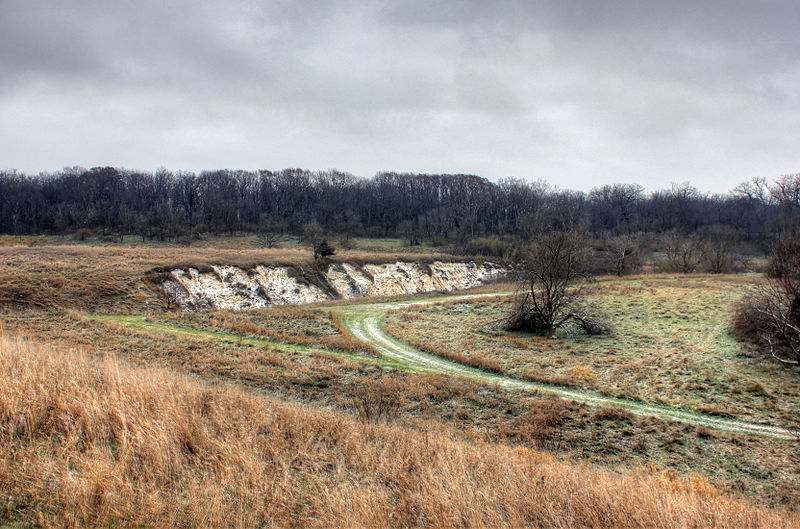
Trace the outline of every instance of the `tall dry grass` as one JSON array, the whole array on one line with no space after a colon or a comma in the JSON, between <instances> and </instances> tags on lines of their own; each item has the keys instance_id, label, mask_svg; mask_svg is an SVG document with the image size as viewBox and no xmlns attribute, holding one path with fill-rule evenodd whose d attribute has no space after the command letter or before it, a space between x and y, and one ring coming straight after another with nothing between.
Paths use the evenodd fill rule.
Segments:
<instances>
[{"instance_id":1,"label":"tall dry grass","mask_svg":"<svg viewBox=\"0 0 800 529\"><path fill-rule=\"evenodd\" d=\"M230 387L211 387L166 370L134 369L111 359L95 360L77 351L62 351L5 336L0 338L0 524L19 520L41 526L80 526L235 527L272 526L347 527L425 526L440 527L498 526L571 527L796 527L800 520L754 508L723 496L701 479L683 481L644 472L620 475L585 466L576 467L530 450L460 441L442 432L421 433L387 425L366 424L333 412L280 402Z\"/></svg>"},{"instance_id":2,"label":"tall dry grass","mask_svg":"<svg viewBox=\"0 0 800 529\"><path fill-rule=\"evenodd\" d=\"M167 304L146 282L157 283L172 269L192 267L208 271L212 265L233 265L248 269L258 264L267 264L300 267L311 277L320 275L319 268L325 266L316 264L311 251L306 249L282 249L211 247L164 247L160 248L80 245L0 246L0 308L58 310L67 308L91 311L132 310L144 311L144 301L147 297L166 308ZM355 250L338 252L330 262L347 262L356 264L393 262L400 260L426 263L436 260L463 261L467 258L434 253L376 253Z\"/></svg>"}]
</instances>

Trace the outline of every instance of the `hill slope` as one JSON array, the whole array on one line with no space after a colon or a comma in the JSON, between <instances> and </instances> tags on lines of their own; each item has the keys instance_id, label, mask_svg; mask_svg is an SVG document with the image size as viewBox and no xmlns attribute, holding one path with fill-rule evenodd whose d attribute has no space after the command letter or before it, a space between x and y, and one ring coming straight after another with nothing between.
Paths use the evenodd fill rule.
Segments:
<instances>
[{"instance_id":1,"label":"hill slope","mask_svg":"<svg viewBox=\"0 0 800 529\"><path fill-rule=\"evenodd\" d=\"M722 496L701 478L683 481L644 472L620 475L584 466L575 467L534 451L457 440L445 431L423 433L390 426L364 424L342 414L281 402L230 387L211 386L166 370L140 370L112 360L97 361L77 351L62 351L8 337L0 337L0 380L5 381L0 396L0 489L6 499L0 505L0 523L21 521L44 526L256 526L413 526L664 527L793 527L800 521L757 509Z\"/></svg>"}]
</instances>

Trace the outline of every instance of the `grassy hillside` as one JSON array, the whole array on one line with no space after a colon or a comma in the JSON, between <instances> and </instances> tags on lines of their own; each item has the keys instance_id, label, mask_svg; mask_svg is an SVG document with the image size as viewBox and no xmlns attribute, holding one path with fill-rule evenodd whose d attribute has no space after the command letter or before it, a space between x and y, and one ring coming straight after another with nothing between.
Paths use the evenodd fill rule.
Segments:
<instances>
[{"instance_id":1,"label":"grassy hillside","mask_svg":"<svg viewBox=\"0 0 800 529\"><path fill-rule=\"evenodd\" d=\"M225 386L210 386L165 370L132 368L119 361L94 359L74 350L60 350L4 336L0 338L0 378L7 382L0 394L0 487L3 491L0 520L8 526L98 526L249 527L262 524L281 526L503 526L574 527L578 526L657 527L793 527L800 519L760 510L722 496L701 477L678 481L665 474L636 473L620 475L590 467L575 467L538 452L483 443L466 443L443 429L423 433L403 428L361 423L339 413L285 403Z\"/></svg>"},{"instance_id":2,"label":"grassy hillside","mask_svg":"<svg viewBox=\"0 0 800 529\"><path fill-rule=\"evenodd\" d=\"M84 524L104 526L136 514L142 525L164 526L185 519L188 525L214 525L233 508L245 524L280 515L279 526L299 519L306 525L376 524L394 508L396 525L491 525L529 520L532 525L583 524L571 505L598 503L592 483L578 479L590 467L592 479L662 494L664 487L681 489L713 510L727 502L766 518L761 508L797 508L800 458L796 442L727 433L581 403L548 398L525 390L509 390L458 377L397 371L398 364L348 334L327 304L304 307L269 307L252 311L185 313L167 310L141 278L149 270L178 263L309 263L310 252L282 250L60 246L18 247L0 249L0 332L47 342L41 347L2 341L3 353L19 350L3 362L2 378L16 385L0 388L0 410L12 410L0 417L0 460L4 466L0 490L14 490L12 502L0 501L0 513L10 519L37 520L40 509L46 525ZM727 399L741 398L754 420L772 421L787 416L781 401L795 386L782 382L787 372L744 355L724 338L725 312L749 278L694 278L684 287L665 277L647 276L631 281L599 283L592 292L618 324L614 338L587 338L567 333L555 341L499 333L494 323L502 314L500 297L403 310L388 317L396 333L440 352L461 354L472 362L492 361L495 369L612 393L624 387L641 391L627 396L692 407L704 394L724 413ZM447 468L446 456L460 465L476 465L457 458L463 453L505 469L493 477L491 466L479 466L450 482L442 468L422 478L446 480L423 485L413 480L392 481L393 463L374 462L356 472L329 465L343 457L335 444L312 465L320 480L299 462L284 464L280 481L260 462L244 474L225 456L208 456L229 468L230 477L177 451L166 475L147 466L152 448L137 447L121 462L114 460L121 444L113 433L77 443L70 436L94 424L93 414L72 407L127 394L120 417L126 422L139 411L155 422L178 420L157 399L180 401L200 392L219 404L215 417L279 416L280 425L331 421L370 453L399 454L411 461L433 444L438 452L425 456ZM526 486L542 498L550 496L523 480L542 478L527 467L534 461L574 480L569 495L550 498L543 508L516 500ZM103 507L72 507L74 481L96 474L103 477ZM222 421L215 441L238 451L258 447L258 436ZM612 494L610 507L591 507L592 513L619 510L588 519L593 525L635 525L635 515ZM301 491L275 500L283 507L260 508L254 494L268 490L255 471ZM141 468L145 474L118 482L97 470L75 470L107 447L103 469ZM777 376L737 392L725 385L740 369L773 370ZM125 391L90 378L107 367L125 374L119 379L154 383ZM691 525L673 504L661 504L656 526ZM315 442L297 432L282 433L287 452L301 453ZM377 496L389 505L364 513L333 496L348 493L351 505ZM341 259L412 259L414 255L352 253ZM57 434L20 433L55 421L62 421ZM170 396L132 401L134 394L143 391ZM160 428L142 420L140 439ZM507 495L491 492L505 481L515 484ZM423 494L454 501L451 511L440 498L433 507ZM509 286L487 285L481 292L507 291ZM469 499L451 500L450 485ZM642 354L667 351L651 363ZM144 321L145 299L151 299L149 321ZM363 304L364 300L336 301L332 305ZM192 412L193 420L206 420L204 412ZM24 410L42 409L42 420ZM26 472L40 480L25 484ZM398 447L395 438L408 445L410 452ZM116 358L110 364L89 359Z\"/></svg>"},{"instance_id":3,"label":"grassy hillside","mask_svg":"<svg viewBox=\"0 0 800 529\"><path fill-rule=\"evenodd\" d=\"M0 245L0 308L58 310L65 308L94 311L144 311L144 301L149 298L152 308L167 308L164 300L142 280L146 276L158 277L158 273L178 268L194 267L206 271L214 264L235 265L246 269L258 264L269 264L299 266L313 273L316 266L311 251L306 249L267 249L251 247L213 247L191 248L174 246L156 248L144 247L67 245L44 245L40 246ZM330 260L357 263L381 263L399 260L412 261L429 261L437 259L457 262L460 258L434 253L382 252L351 250L338 252Z\"/></svg>"}]
</instances>

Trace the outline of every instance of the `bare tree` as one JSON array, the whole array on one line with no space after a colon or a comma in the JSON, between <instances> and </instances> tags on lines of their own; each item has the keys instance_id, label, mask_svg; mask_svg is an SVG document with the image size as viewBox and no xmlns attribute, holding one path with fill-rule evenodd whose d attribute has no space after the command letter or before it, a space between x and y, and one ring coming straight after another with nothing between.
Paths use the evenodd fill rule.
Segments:
<instances>
[{"instance_id":1,"label":"bare tree","mask_svg":"<svg viewBox=\"0 0 800 529\"><path fill-rule=\"evenodd\" d=\"M774 185L770 188L772 196L778 204L791 208L800 208L800 173L792 174L783 175L780 179L775 181Z\"/></svg>"},{"instance_id":2,"label":"bare tree","mask_svg":"<svg viewBox=\"0 0 800 529\"><path fill-rule=\"evenodd\" d=\"M542 236L529 248L521 252L522 260L520 265L524 278L522 291L515 301L513 312L506 321L506 330L523 330L553 337L557 329L567 322L574 319L579 325L592 334L601 332L603 326L594 320L577 307L581 292L580 285L587 277L586 270L590 255L590 246L585 238L573 232L552 232Z\"/></svg>"},{"instance_id":3,"label":"bare tree","mask_svg":"<svg viewBox=\"0 0 800 529\"><path fill-rule=\"evenodd\" d=\"M760 177L753 177L750 181L741 183L731 190L731 195L735 197L744 199L748 201L755 202L766 205L772 205L775 201L775 197L766 178Z\"/></svg>"},{"instance_id":4,"label":"bare tree","mask_svg":"<svg viewBox=\"0 0 800 529\"><path fill-rule=\"evenodd\" d=\"M618 276L639 272L642 262L643 245L641 236L632 234L625 234L612 237L606 237L603 241L603 248L606 265L606 270L611 271Z\"/></svg>"},{"instance_id":5,"label":"bare tree","mask_svg":"<svg viewBox=\"0 0 800 529\"><path fill-rule=\"evenodd\" d=\"M756 344L781 363L796 366L800 365L800 240L783 240L776 245L767 280L757 287L754 293L747 297L740 306L734 319L733 334L738 339Z\"/></svg>"},{"instance_id":6,"label":"bare tree","mask_svg":"<svg viewBox=\"0 0 800 529\"><path fill-rule=\"evenodd\" d=\"M708 272L715 274L727 273L733 271L734 267L734 256L733 254L737 238L737 233L732 227L716 224L705 228L700 231L703 240L700 245L701 253L700 259L703 269Z\"/></svg>"},{"instance_id":7,"label":"bare tree","mask_svg":"<svg viewBox=\"0 0 800 529\"><path fill-rule=\"evenodd\" d=\"M685 236L672 233L663 235L661 242L665 257L660 266L664 271L671 272L678 272L686 274L693 273L697 268L700 263L702 254L699 239L695 236Z\"/></svg>"},{"instance_id":8,"label":"bare tree","mask_svg":"<svg viewBox=\"0 0 800 529\"><path fill-rule=\"evenodd\" d=\"M311 246L314 255L314 259L323 258L335 254L335 248L328 243L328 236L322 226L316 221L307 222L303 227L303 236L302 240L306 243Z\"/></svg>"},{"instance_id":9,"label":"bare tree","mask_svg":"<svg viewBox=\"0 0 800 529\"><path fill-rule=\"evenodd\" d=\"M269 248L274 248L288 230L288 223L283 219L273 217L263 214L260 217L259 222L256 228L259 237L259 241L262 246Z\"/></svg>"},{"instance_id":10,"label":"bare tree","mask_svg":"<svg viewBox=\"0 0 800 529\"><path fill-rule=\"evenodd\" d=\"M419 230L417 224L411 220L404 220L398 224L397 229L398 233L402 234L408 246L416 246L421 243Z\"/></svg>"}]
</instances>

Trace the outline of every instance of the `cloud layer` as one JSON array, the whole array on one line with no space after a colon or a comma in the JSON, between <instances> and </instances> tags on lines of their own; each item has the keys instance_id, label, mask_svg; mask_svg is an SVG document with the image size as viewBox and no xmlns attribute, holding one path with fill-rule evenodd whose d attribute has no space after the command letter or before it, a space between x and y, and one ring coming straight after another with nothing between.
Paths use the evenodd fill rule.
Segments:
<instances>
[{"instance_id":1,"label":"cloud layer","mask_svg":"<svg viewBox=\"0 0 800 529\"><path fill-rule=\"evenodd\" d=\"M474 173L489 177L543 178L564 188L587 189L604 182L639 182L653 190L686 179L707 190L723 191L752 176L773 177L800 170L800 31L800 5L793 1L622 2L469 2L284 2L208 1L134 2L0 0L0 166L34 172L72 165L115 165L147 169L163 166L175 169L304 167L314 169L336 168L367 176L379 170Z\"/></svg>"}]
</instances>

